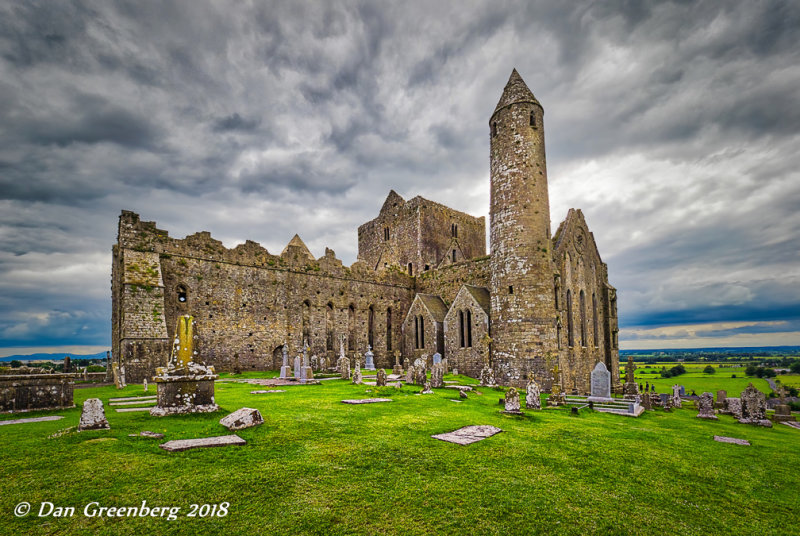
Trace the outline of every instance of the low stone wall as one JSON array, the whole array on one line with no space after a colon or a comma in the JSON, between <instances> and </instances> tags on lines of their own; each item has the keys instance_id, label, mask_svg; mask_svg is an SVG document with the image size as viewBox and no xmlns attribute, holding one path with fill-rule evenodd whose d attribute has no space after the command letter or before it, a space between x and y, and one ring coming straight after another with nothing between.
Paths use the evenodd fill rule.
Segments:
<instances>
[{"instance_id":1,"label":"low stone wall","mask_svg":"<svg viewBox=\"0 0 800 536\"><path fill-rule=\"evenodd\" d=\"M0 412L4 413L13 412L20 412L45 409L57 409L74 407L73 396L74 379L72 374L39 374L35 375L0 375Z\"/></svg>"}]
</instances>

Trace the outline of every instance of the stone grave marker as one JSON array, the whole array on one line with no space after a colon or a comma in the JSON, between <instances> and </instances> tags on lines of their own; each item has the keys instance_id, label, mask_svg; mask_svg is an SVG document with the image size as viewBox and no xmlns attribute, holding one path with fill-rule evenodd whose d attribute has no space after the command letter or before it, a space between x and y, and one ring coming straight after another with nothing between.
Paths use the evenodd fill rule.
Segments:
<instances>
[{"instance_id":1,"label":"stone grave marker","mask_svg":"<svg viewBox=\"0 0 800 536\"><path fill-rule=\"evenodd\" d=\"M746 446L751 446L748 440L741 439L716 435L713 437L714 441L734 444Z\"/></svg>"},{"instance_id":2,"label":"stone grave marker","mask_svg":"<svg viewBox=\"0 0 800 536\"><path fill-rule=\"evenodd\" d=\"M367 350L365 354L365 370L376 370L374 362L374 355L372 349L370 345L368 345Z\"/></svg>"},{"instance_id":3,"label":"stone grave marker","mask_svg":"<svg viewBox=\"0 0 800 536\"><path fill-rule=\"evenodd\" d=\"M300 357L301 356L296 356L294 362L294 375L298 380L301 378L302 370L302 361Z\"/></svg>"},{"instance_id":4,"label":"stone grave marker","mask_svg":"<svg viewBox=\"0 0 800 536\"><path fill-rule=\"evenodd\" d=\"M540 389L538 385L532 375L526 387L526 408L529 409L541 410L541 400L540 396L541 394Z\"/></svg>"},{"instance_id":5,"label":"stone grave marker","mask_svg":"<svg viewBox=\"0 0 800 536\"><path fill-rule=\"evenodd\" d=\"M342 400L341 403L352 405L370 404L375 403L392 402L392 399L382 398L370 398L366 399L352 399Z\"/></svg>"},{"instance_id":6,"label":"stone grave marker","mask_svg":"<svg viewBox=\"0 0 800 536\"><path fill-rule=\"evenodd\" d=\"M601 360L595 366L591 373L591 395L589 398L590 401L607 401L611 400L611 375L606 366Z\"/></svg>"},{"instance_id":7,"label":"stone grave marker","mask_svg":"<svg viewBox=\"0 0 800 536\"><path fill-rule=\"evenodd\" d=\"M264 419L257 409L249 408L241 408L219 420L220 424L232 431L244 429L260 425L264 423Z\"/></svg>"},{"instance_id":8,"label":"stone grave marker","mask_svg":"<svg viewBox=\"0 0 800 536\"><path fill-rule=\"evenodd\" d=\"M111 429L106 418L102 401L97 398L89 398L84 403L79 425L78 431L92 430Z\"/></svg>"},{"instance_id":9,"label":"stone grave marker","mask_svg":"<svg viewBox=\"0 0 800 536\"><path fill-rule=\"evenodd\" d=\"M430 382L425 381L427 382L424 383L424 387L420 394L424 395L429 394L433 394L433 391L432 391Z\"/></svg>"},{"instance_id":10,"label":"stone grave marker","mask_svg":"<svg viewBox=\"0 0 800 536\"><path fill-rule=\"evenodd\" d=\"M381 368L382 369L378 369L376 376L376 386L386 386L387 376L385 370Z\"/></svg>"},{"instance_id":11,"label":"stone grave marker","mask_svg":"<svg viewBox=\"0 0 800 536\"><path fill-rule=\"evenodd\" d=\"M697 418L716 420L719 418L714 414L713 400L713 395L708 392L704 392L696 402L698 413Z\"/></svg>"},{"instance_id":12,"label":"stone grave marker","mask_svg":"<svg viewBox=\"0 0 800 536\"><path fill-rule=\"evenodd\" d=\"M433 435L431 437L436 439L461 445L468 445L488 438L503 431L495 426L481 425L473 425L460 428L452 432Z\"/></svg>"},{"instance_id":13,"label":"stone grave marker","mask_svg":"<svg viewBox=\"0 0 800 536\"><path fill-rule=\"evenodd\" d=\"M672 406L678 408L682 408L682 401L680 392L683 386L675 384L672 389L673 389L672 400Z\"/></svg>"},{"instance_id":14,"label":"stone grave marker","mask_svg":"<svg viewBox=\"0 0 800 536\"><path fill-rule=\"evenodd\" d=\"M717 398L715 406L717 408L723 408L725 407L725 403L727 396L727 394L725 390L718 390L717 393Z\"/></svg>"},{"instance_id":15,"label":"stone grave marker","mask_svg":"<svg viewBox=\"0 0 800 536\"><path fill-rule=\"evenodd\" d=\"M233 433L232 435L210 437L181 440L173 440L159 445L161 448L170 452L177 452L197 448L203 448L227 446L239 446L246 445L246 441Z\"/></svg>"},{"instance_id":16,"label":"stone grave marker","mask_svg":"<svg viewBox=\"0 0 800 536\"><path fill-rule=\"evenodd\" d=\"M443 378L444 368L440 360L439 364L435 362L431 370L431 378L430 382L432 388L440 388L444 387Z\"/></svg>"},{"instance_id":17,"label":"stone grave marker","mask_svg":"<svg viewBox=\"0 0 800 536\"><path fill-rule=\"evenodd\" d=\"M434 365L442 363L442 355L438 352L437 352L433 354L433 360L432 364Z\"/></svg>"},{"instance_id":18,"label":"stone grave marker","mask_svg":"<svg viewBox=\"0 0 800 536\"><path fill-rule=\"evenodd\" d=\"M768 427L772 426L772 422L766 419L766 397L762 392L754 387L752 383L749 383L746 389L741 394L742 417L739 422L745 424L750 424Z\"/></svg>"},{"instance_id":19,"label":"stone grave marker","mask_svg":"<svg viewBox=\"0 0 800 536\"><path fill-rule=\"evenodd\" d=\"M505 410L504 413L520 414L520 403L518 391L512 386L506 393L504 406Z\"/></svg>"}]
</instances>

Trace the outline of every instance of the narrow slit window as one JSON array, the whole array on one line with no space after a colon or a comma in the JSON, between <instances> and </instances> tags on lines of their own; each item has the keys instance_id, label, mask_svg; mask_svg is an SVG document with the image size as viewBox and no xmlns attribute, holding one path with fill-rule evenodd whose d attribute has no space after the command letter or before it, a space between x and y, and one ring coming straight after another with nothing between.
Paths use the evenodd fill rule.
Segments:
<instances>
[{"instance_id":1,"label":"narrow slit window","mask_svg":"<svg viewBox=\"0 0 800 536\"><path fill-rule=\"evenodd\" d=\"M454 264L457 260L457 252L454 248L452 251L452 261Z\"/></svg>"},{"instance_id":2,"label":"narrow slit window","mask_svg":"<svg viewBox=\"0 0 800 536\"><path fill-rule=\"evenodd\" d=\"M496 121L492 123L491 131L491 135L493 138L497 136L498 130Z\"/></svg>"},{"instance_id":3,"label":"narrow slit window","mask_svg":"<svg viewBox=\"0 0 800 536\"><path fill-rule=\"evenodd\" d=\"M182 285L181 285L176 288L178 302L183 303L187 302L188 298L188 295L186 287Z\"/></svg>"},{"instance_id":4,"label":"narrow slit window","mask_svg":"<svg viewBox=\"0 0 800 536\"><path fill-rule=\"evenodd\" d=\"M534 111L531 111L530 114L530 126L534 128L534 129L537 128L536 116Z\"/></svg>"},{"instance_id":5,"label":"narrow slit window","mask_svg":"<svg viewBox=\"0 0 800 536\"><path fill-rule=\"evenodd\" d=\"M460 343L460 347L463 348L466 346L465 335L465 324L464 311L459 309L459 323Z\"/></svg>"},{"instance_id":6,"label":"narrow slit window","mask_svg":"<svg viewBox=\"0 0 800 536\"><path fill-rule=\"evenodd\" d=\"M471 310L466 310L466 346L472 348L472 317Z\"/></svg>"},{"instance_id":7,"label":"narrow slit window","mask_svg":"<svg viewBox=\"0 0 800 536\"><path fill-rule=\"evenodd\" d=\"M514 294L514 290L513 286L510 285L508 288L508 293L510 294Z\"/></svg>"}]
</instances>

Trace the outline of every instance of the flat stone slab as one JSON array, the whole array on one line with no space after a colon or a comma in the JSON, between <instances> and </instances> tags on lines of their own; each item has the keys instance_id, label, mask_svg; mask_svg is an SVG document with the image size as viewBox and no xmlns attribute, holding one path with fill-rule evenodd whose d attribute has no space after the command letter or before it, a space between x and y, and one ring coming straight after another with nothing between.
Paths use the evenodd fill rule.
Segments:
<instances>
[{"instance_id":1,"label":"flat stone slab","mask_svg":"<svg viewBox=\"0 0 800 536\"><path fill-rule=\"evenodd\" d=\"M449 384L456 384L461 383L457 380L444 380L444 382L442 383Z\"/></svg>"},{"instance_id":2,"label":"flat stone slab","mask_svg":"<svg viewBox=\"0 0 800 536\"><path fill-rule=\"evenodd\" d=\"M153 408L149 406L146 407L124 408L118 408L114 410L117 412L148 412Z\"/></svg>"},{"instance_id":3,"label":"flat stone slab","mask_svg":"<svg viewBox=\"0 0 800 536\"><path fill-rule=\"evenodd\" d=\"M780 423L800 430L800 422L788 421L783 421Z\"/></svg>"},{"instance_id":4,"label":"flat stone slab","mask_svg":"<svg viewBox=\"0 0 800 536\"><path fill-rule=\"evenodd\" d=\"M116 402L109 402L109 406L128 406L146 404L154 404L158 401L154 398L152 399L146 399L134 401Z\"/></svg>"},{"instance_id":5,"label":"flat stone slab","mask_svg":"<svg viewBox=\"0 0 800 536\"><path fill-rule=\"evenodd\" d=\"M714 435L713 439L718 442L738 444L737 445L751 446L748 440L741 439L723 436L718 436Z\"/></svg>"},{"instance_id":6,"label":"flat stone slab","mask_svg":"<svg viewBox=\"0 0 800 536\"><path fill-rule=\"evenodd\" d=\"M492 436L502 431L501 429L493 426L485 425L473 425L464 427L448 433L433 435L431 437L436 439L461 445L468 445L482 440Z\"/></svg>"},{"instance_id":7,"label":"flat stone slab","mask_svg":"<svg viewBox=\"0 0 800 536\"><path fill-rule=\"evenodd\" d=\"M237 446L245 445L246 441L237 435L233 434L231 435L210 437L181 440L173 440L159 445L161 448L170 452L176 452L188 450L196 448L202 448L228 446L234 445Z\"/></svg>"},{"instance_id":8,"label":"flat stone slab","mask_svg":"<svg viewBox=\"0 0 800 536\"><path fill-rule=\"evenodd\" d=\"M392 402L392 399L382 398L370 398L366 399L354 399L342 400L341 402L345 404L366 404L388 402Z\"/></svg>"},{"instance_id":9,"label":"flat stone slab","mask_svg":"<svg viewBox=\"0 0 800 536\"><path fill-rule=\"evenodd\" d=\"M445 388L450 389L455 389L467 391L473 391L473 387L472 386L462 385L446 385Z\"/></svg>"},{"instance_id":10,"label":"flat stone slab","mask_svg":"<svg viewBox=\"0 0 800 536\"><path fill-rule=\"evenodd\" d=\"M0 426L5 425L17 424L38 422L42 422L59 420L65 418L62 416L47 416L45 417L28 418L9 420L4 420L0 421Z\"/></svg>"},{"instance_id":11,"label":"flat stone slab","mask_svg":"<svg viewBox=\"0 0 800 536\"><path fill-rule=\"evenodd\" d=\"M251 391L250 394L263 394L274 393L278 393L287 392L284 390L254 390L256 391Z\"/></svg>"},{"instance_id":12,"label":"flat stone slab","mask_svg":"<svg viewBox=\"0 0 800 536\"><path fill-rule=\"evenodd\" d=\"M144 401L151 400L155 401L157 398L156 394L152 396L133 397L117 398L110 398L108 403L115 402L122 402L138 400L139 401Z\"/></svg>"},{"instance_id":13,"label":"flat stone slab","mask_svg":"<svg viewBox=\"0 0 800 536\"><path fill-rule=\"evenodd\" d=\"M219 422L231 431L244 429L260 425L264 423L263 417L257 409L249 408L241 408L222 418Z\"/></svg>"},{"instance_id":14,"label":"flat stone slab","mask_svg":"<svg viewBox=\"0 0 800 536\"><path fill-rule=\"evenodd\" d=\"M164 437L164 433L157 433L149 431L143 431L138 434L129 434L129 437L141 437L155 439L160 439Z\"/></svg>"}]
</instances>

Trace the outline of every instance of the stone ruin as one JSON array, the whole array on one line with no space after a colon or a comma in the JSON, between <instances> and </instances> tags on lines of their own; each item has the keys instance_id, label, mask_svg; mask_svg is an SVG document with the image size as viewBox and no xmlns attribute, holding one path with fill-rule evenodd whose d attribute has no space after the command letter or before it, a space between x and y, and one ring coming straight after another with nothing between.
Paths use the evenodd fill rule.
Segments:
<instances>
[{"instance_id":1,"label":"stone ruin","mask_svg":"<svg viewBox=\"0 0 800 536\"><path fill-rule=\"evenodd\" d=\"M697 418L716 420L719 418L715 415L713 395L708 392L704 392L696 402L698 413Z\"/></svg>"},{"instance_id":2,"label":"stone ruin","mask_svg":"<svg viewBox=\"0 0 800 536\"><path fill-rule=\"evenodd\" d=\"M5 413L25 412L35 410L71 408L75 406L73 401L74 379L71 374L2 374L0 378L0 412Z\"/></svg>"},{"instance_id":3,"label":"stone ruin","mask_svg":"<svg viewBox=\"0 0 800 536\"><path fill-rule=\"evenodd\" d=\"M540 410L541 408L540 388L532 376L527 385L526 390L526 408L531 409Z\"/></svg>"},{"instance_id":4,"label":"stone ruin","mask_svg":"<svg viewBox=\"0 0 800 536\"><path fill-rule=\"evenodd\" d=\"M735 397L726 397L724 403L723 407L720 411L720 413L733 416L737 420L742 418L742 407L741 398Z\"/></svg>"},{"instance_id":5,"label":"stone ruin","mask_svg":"<svg viewBox=\"0 0 800 536\"><path fill-rule=\"evenodd\" d=\"M178 318L175 339L169 364L165 367L158 367L154 379L157 384L158 405L150 410L150 415L159 416L187 413L214 412L219 409L214 396L214 382L218 378L212 366L205 366L194 361L197 351L195 347L196 325L192 316L185 315Z\"/></svg>"},{"instance_id":6,"label":"stone ruin","mask_svg":"<svg viewBox=\"0 0 800 536\"><path fill-rule=\"evenodd\" d=\"M376 377L376 386L381 387L386 386L387 379L387 375L384 369L381 368L377 370Z\"/></svg>"},{"instance_id":7,"label":"stone ruin","mask_svg":"<svg viewBox=\"0 0 800 536\"><path fill-rule=\"evenodd\" d=\"M796 418L792 415L790 406L786 404L784 388L781 386L778 391L780 404L776 405L774 411L773 420L776 422L796 422Z\"/></svg>"},{"instance_id":8,"label":"stone ruin","mask_svg":"<svg viewBox=\"0 0 800 536\"><path fill-rule=\"evenodd\" d=\"M97 398L90 398L84 402L79 424L77 431L110 429L110 426L106 418L102 401Z\"/></svg>"},{"instance_id":9,"label":"stone ruin","mask_svg":"<svg viewBox=\"0 0 800 536\"><path fill-rule=\"evenodd\" d=\"M746 389L741 394L742 416L739 420L740 423L771 427L772 423L766 417L766 398L764 393L754 387L752 383L749 383Z\"/></svg>"}]
</instances>

